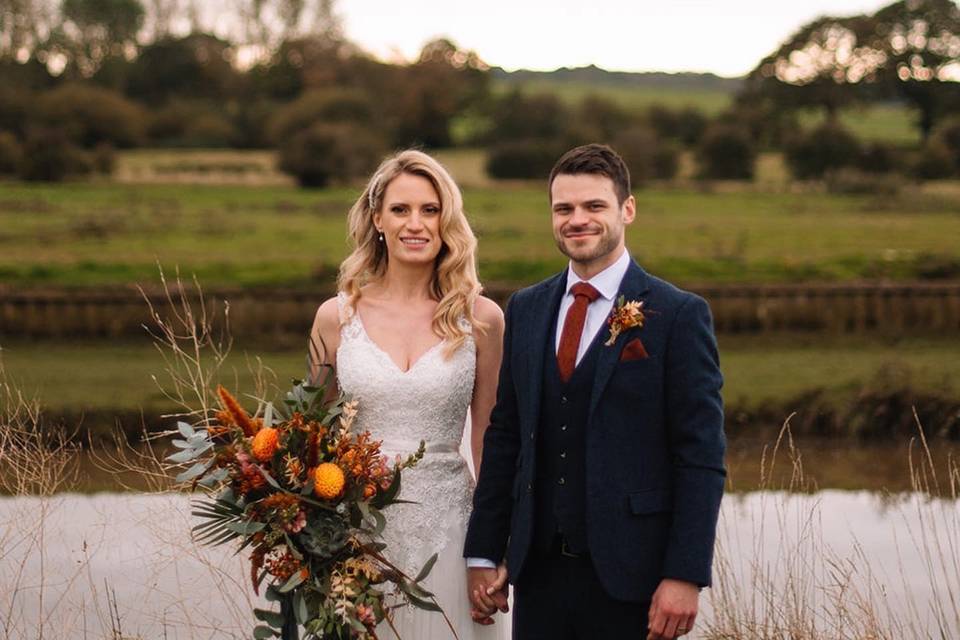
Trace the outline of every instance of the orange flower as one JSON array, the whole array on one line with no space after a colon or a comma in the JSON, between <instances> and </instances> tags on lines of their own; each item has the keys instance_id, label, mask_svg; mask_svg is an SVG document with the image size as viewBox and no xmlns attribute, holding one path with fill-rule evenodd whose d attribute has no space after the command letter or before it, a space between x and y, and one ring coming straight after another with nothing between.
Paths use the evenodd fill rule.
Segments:
<instances>
[{"instance_id":1,"label":"orange flower","mask_svg":"<svg viewBox=\"0 0 960 640\"><path fill-rule=\"evenodd\" d=\"M315 469L314 474L315 483L314 488L316 494L322 498L327 499L333 499L340 495L345 485L345 476L342 470L336 464L327 462L321 464Z\"/></svg>"},{"instance_id":2,"label":"orange flower","mask_svg":"<svg viewBox=\"0 0 960 640\"><path fill-rule=\"evenodd\" d=\"M263 428L258 431L254 437L251 447L254 457L261 462L267 462L271 460L279 445L279 433L277 429L273 428Z\"/></svg>"},{"instance_id":3,"label":"orange flower","mask_svg":"<svg viewBox=\"0 0 960 640\"><path fill-rule=\"evenodd\" d=\"M222 385L218 385L217 393L226 412L228 412L234 423L243 430L245 436L249 437L255 435L257 431L257 426L250 418L244 409L240 406L238 402Z\"/></svg>"}]
</instances>

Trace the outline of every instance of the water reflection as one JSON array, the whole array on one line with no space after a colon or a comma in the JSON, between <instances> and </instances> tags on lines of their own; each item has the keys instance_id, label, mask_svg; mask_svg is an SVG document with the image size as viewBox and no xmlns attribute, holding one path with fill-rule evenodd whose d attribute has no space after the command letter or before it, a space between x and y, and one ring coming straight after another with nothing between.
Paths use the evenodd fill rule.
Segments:
<instances>
[{"instance_id":1,"label":"water reflection","mask_svg":"<svg viewBox=\"0 0 960 640\"><path fill-rule=\"evenodd\" d=\"M252 607L265 605L252 594L244 556L234 555L232 548L197 547L188 540L191 521L188 495L102 494L92 495L65 494L46 499L34 497L0 498L0 626L10 638L36 638L42 626L46 634L60 638L117 637L142 638L246 638L252 627ZM844 587L849 606L858 592L876 603L889 628L901 628L900 637L942 637L933 633L937 606L944 607L946 637L960 637L958 605L947 598L949 587L957 594L960 564L955 545L960 526L960 510L954 500L932 500L917 494L880 494L871 492L824 491L814 494L758 492L727 496L722 507L715 588L707 592L700 629L731 615L741 615L750 608L769 619L793 603L805 602L825 630L832 622L830 612L837 599L830 589L841 584L837 567L853 572ZM114 605L119 616L110 616Z\"/></svg>"}]
</instances>

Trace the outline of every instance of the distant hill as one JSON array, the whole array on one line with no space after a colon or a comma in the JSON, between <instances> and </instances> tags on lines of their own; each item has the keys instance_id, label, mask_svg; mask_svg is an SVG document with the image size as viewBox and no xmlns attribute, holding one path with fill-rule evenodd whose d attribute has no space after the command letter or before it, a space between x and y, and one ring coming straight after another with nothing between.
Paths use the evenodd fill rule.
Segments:
<instances>
[{"instance_id":1,"label":"distant hill","mask_svg":"<svg viewBox=\"0 0 960 640\"><path fill-rule=\"evenodd\" d=\"M490 71L494 78L507 84L552 83L571 83L581 85L587 84L596 86L689 91L698 92L718 92L732 94L738 90L743 82L743 78L726 78L710 73L623 72L606 70L593 65L584 67L572 68L563 67L549 72L522 70L509 72L499 67L493 67Z\"/></svg>"}]
</instances>

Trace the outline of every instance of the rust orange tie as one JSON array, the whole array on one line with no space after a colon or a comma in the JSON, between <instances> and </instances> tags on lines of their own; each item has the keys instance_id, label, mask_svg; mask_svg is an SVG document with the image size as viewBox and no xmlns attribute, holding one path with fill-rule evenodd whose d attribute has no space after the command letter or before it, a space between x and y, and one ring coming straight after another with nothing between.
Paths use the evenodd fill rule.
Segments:
<instances>
[{"instance_id":1,"label":"rust orange tie","mask_svg":"<svg viewBox=\"0 0 960 640\"><path fill-rule=\"evenodd\" d=\"M575 298L573 303L567 312L563 326L557 358L561 381L568 382L575 368L577 355L585 322L588 305L598 298L600 294L593 286L585 282L579 282L570 289Z\"/></svg>"}]
</instances>

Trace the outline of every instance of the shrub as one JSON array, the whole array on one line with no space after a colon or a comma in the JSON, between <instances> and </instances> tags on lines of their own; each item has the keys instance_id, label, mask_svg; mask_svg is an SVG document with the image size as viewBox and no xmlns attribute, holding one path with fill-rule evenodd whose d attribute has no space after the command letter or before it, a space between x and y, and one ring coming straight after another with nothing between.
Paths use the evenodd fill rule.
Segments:
<instances>
[{"instance_id":1,"label":"shrub","mask_svg":"<svg viewBox=\"0 0 960 640\"><path fill-rule=\"evenodd\" d=\"M366 95L356 91L340 90L315 90L305 94L296 100L278 109L272 118L268 127L270 139L277 145L285 144L290 138L318 123L344 123L353 124L357 130L372 127L375 123L375 113L372 103Z\"/></svg>"},{"instance_id":2,"label":"shrub","mask_svg":"<svg viewBox=\"0 0 960 640\"><path fill-rule=\"evenodd\" d=\"M705 115L694 107L686 107L677 111L661 105L652 105L646 114L651 126L661 139L675 140L686 146L696 145L701 139L708 125L708 121Z\"/></svg>"},{"instance_id":3,"label":"shrub","mask_svg":"<svg viewBox=\"0 0 960 640\"><path fill-rule=\"evenodd\" d=\"M913 158L910 164L910 174L921 180L943 179L952 176L957 170L953 154L948 146L938 137L932 137Z\"/></svg>"},{"instance_id":4,"label":"shrub","mask_svg":"<svg viewBox=\"0 0 960 640\"><path fill-rule=\"evenodd\" d=\"M23 147L23 153L18 172L23 179L33 181L59 181L70 175L88 174L92 167L91 159L83 150L74 145L65 131L57 128L40 128L34 127L28 131Z\"/></svg>"},{"instance_id":5,"label":"shrub","mask_svg":"<svg viewBox=\"0 0 960 640\"><path fill-rule=\"evenodd\" d=\"M49 127L62 128L72 143L85 148L92 148L101 143L108 143L119 148L135 147L143 142L147 126L147 114L141 107L112 91L91 85L69 84L50 91L39 98L37 108L39 120Z\"/></svg>"},{"instance_id":6,"label":"shrub","mask_svg":"<svg viewBox=\"0 0 960 640\"><path fill-rule=\"evenodd\" d=\"M877 174L885 174L893 172L899 169L901 164L899 153L901 152L892 146L881 142L870 142L863 146L861 150L856 164L859 169L865 172Z\"/></svg>"},{"instance_id":7,"label":"shrub","mask_svg":"<svg viewBox=\"0 0 960 640\"><path fill-rule=\"evenodd\" d=\"M212 104L195 101L176 100L170 103L155 114L149 126L149 134L152 141L165 146L184 147L229 147L237 137L237 132L230 120Z\"/></svg>"},{"instance_id":8,"label":"shrub","mask_svg":"<svg viewBox=\"0 0 960 640\"><path fill-rule=\"evenodd\" d=\"M614 140L612 145L623 158L630 171L632 183L639 186L651 179L658 179L669 180L675 176L678 164L678 154L675 148L670 144L658 139L656 135L651 129L641 126L635 126L620 132Z\"/></svg>"},{"instance_id":9,"label":"shrub","mask_svg":"<svg viewBox=\"0 0 960 640\"><path fill-rule=\"evenodd\" d=\"M541 140L522 140L501 143L491 148L488 155L486 165L486 172L490 177L498 179L546 179L556 161L565 149L559 144Z\"/></svg>"},{"instance_id":10,"label":"shrub","mask_svg":"<svg viewBox=\"0 0 960 640\"><path fill-rule=\"evenodd\" d=\"M375 169L385 151L384 141L369 130L355 125L317 123L286 139L280 147L279 163L281 170L296 177L300 185L306 187L322 187L332 182L344 182L366 176Z\"/></svg>"},{"instance_id":11,"label":"shrub","mask_svg":"<svg viewBox=\"0 0 960 640\"><path fill-rule=\"evenodd\" d=\"M534 139L548 141L559 141L568 138L573 120L570 111L556 95L547 93L528 95L516 90L496 99L490 117L490 128L485 142L492 144L502 143L511 144L517 141Z\"/></svg>"},{"instance_id":12,"label":"shrub","mask_svg":"<svg viewBox=\"0 0 960 640\"><path fill-rule=\"evenodd\" d=\"M955 117L946 121L934 130L933 137L949 151L952 157L952 164L955 170L960 170L960 118Z\"/></svg>"},{"instance_id":13,"label":"shrub","mask_svg":"<svg viewBox=\"0 0 960 640\"><path fill-rule=\"evenodd\" d=\"M97 146L94 150L90 152L89 157L91 168L98 173L105 175L112 174L115 168L116 160L116 156L114 148L108 144L103 143Z\"/></svg>"},{"instance_id":14,"label":"shrub","mask_svg":"<svg viewBox=\"0 0 960 640\"><path fill-rule=\"evenodd\" d=\"M705 133L697 150L697 161L701 177L712 179L749 179L753 177L756 152L752 139L746 130L736 125L721 123L713 123Z\"/></svg>"},{"instance_id":15,"label":"shrub","mask_svg":"<svg viewBox=\"0 0 960 640\"><path fill-rule=\"evenodd\" d=\"M903 181L896 176L866 172L853 168L842 168L826 174L826 185L829 192L840 194L895 195L899 194Z\"/></svg>"},{"instance_id":16,"label":"shrub","mask_svg":"<svg viewBox=\"0 0 960 640\"><path fill-rule=\"evenodd\" d=\"M5 175L15 174L22 159L22 151L20 143L14 135L6 131L0 131L0 175Z\"/></svg>"},{"instance_id":17,"label":"shrub","mask_svg":"<svg viewBox=\"0 0 960 640\"><path fill-rule=\"evenodd\" d=\"M859 141L848 131L837 123L828 121L820 126L807 132L798 135L785 146L785 159L794 177L798 179L814 179L821 178L829 171L856 165L861 153Z\"/></svg>"}]
</instances>

